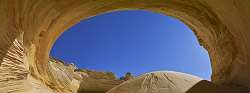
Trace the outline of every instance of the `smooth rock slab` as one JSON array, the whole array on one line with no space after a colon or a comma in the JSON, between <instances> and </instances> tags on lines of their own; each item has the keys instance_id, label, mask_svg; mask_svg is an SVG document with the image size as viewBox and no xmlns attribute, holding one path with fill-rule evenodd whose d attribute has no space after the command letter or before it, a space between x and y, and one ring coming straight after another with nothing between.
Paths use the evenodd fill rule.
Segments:
<instances>
[{"instance_id":1,"label":"smooth rock slab","mask_svg":"<svg viewBox=\"0 0 250 93\"><path fill-rule=\"evenodd\" d=\"M113 88L106 93L184 93L187 91L200 81L203 79L187 74L178 72L168 71L160 71L158 72L153 72L142 75L137 78L127 81Z\"/></svg>"}]
</instances>

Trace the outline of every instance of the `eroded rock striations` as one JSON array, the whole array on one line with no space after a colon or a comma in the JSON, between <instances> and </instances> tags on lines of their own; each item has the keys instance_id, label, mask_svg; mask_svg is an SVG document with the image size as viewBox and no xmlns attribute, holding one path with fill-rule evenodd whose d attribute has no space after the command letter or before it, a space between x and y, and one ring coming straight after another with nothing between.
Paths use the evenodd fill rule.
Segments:
<instances>
[{"instance_id":1,"label":"eroded rock striations","mask_svg":"<svg viewBox=\"0 0 250 93\"><path fill-rule=\"evenodd\" d=\"M101 72L88 70L84 69L80 69L79 71L79 69L76 71L81 72L87 73L88 77L86 77L82 78L80 86L78 90L78 93L104 93L111 89L112 88L122 83L123 82L125 81L123 80L118 80L112 72Z\"/></svg>"},{"instance_id":2,"label":"eroded rock striations","mask_svg":"<svg viewBox=\"0 0 250 93\"><path fill-rule=\"evenodd\" d=\"M155 71L157 72L153 72L147 73L133 79L126 81L119 85L111 89L107 92L105 93L242 93L238 91L229 87L225 87L219 86L208 81L207 81L195 76L183 73L171 71Z\"/></svg>"},{"instance_id":3,"label":"eroded rock striations","mask_svg":"<svg viewBox=\"0 0 250 93\"><path fill-rule=\"evenodd\" d=\"M75 93L79 90L78 89L80 84L82 80L82 78L88 77L88 74L84 72L77 72L74 70L79 69L73 64L67 64L60 60L50 57L49 63L51 67L51 70L49 70L54 72L51 72L54 77L59 79L55 82L62 83L65 85L69 85L66 87L70 87L68 88L72 89L68 92Z\"/></svg>"},{"instance_id":4,"label":"eroded rock striations","mask_svg":"<svg viewBox=\"0 0 250 93\"><path fill-rule=\"evenodd\" d=\"M184 93L194 86L197 83L203 79L201 79L199 78L194 76L182 73L176 72L164 71L166 72L154 72L148 73L131 80L125 82L108 91L107 93Z\"/></svg>"},{"instance_id":5,"label":"eroded rock striations","mask_svg":"<svg viewBox=\"0 0 250 93\"><path fill-rule=\"evenodd\" d=\"M70 88L71 86L72 92L73 93L104 93L111 89L112 88L120 84L126 80L118 80L115 75L111 72L106 72L94 71L85 69L81 69L77 68L74 64L67 64L64 62L60 60L50 57L49 63L52 67L55 72L52 74L56 76L56 78L61 78L58 80L68 80L66 81L59 81L62 82L67 83L67 81ZM65 75L69 78L67 79L61 77L66 77L62 75Z\"/></svg>"},{"instance_id":6,"label":"eroded rock striations","mask_svg":"<svg viewBox=\"0 0 250 93\"><path fill-rule=\"evenodd\" d=\"M61 67L69 70L65 72L52 64L49 64L49 53L53 44L60 35L62 33L67 29L80 21L99 14L117 10L138 9L143 9L175 17L187 24L194 32L199 40L200 44L208 50L210 56L212 69L212 82L221 86L228 86L242 90L250 91L250 74L248 74L250 70L250 30L250 19L249 14L250 4L250 0L0 0L0 43L0 91L3 93L72 93L78 85L74 85L77 81L71 67Z\"/></svg>"}]
</instances>

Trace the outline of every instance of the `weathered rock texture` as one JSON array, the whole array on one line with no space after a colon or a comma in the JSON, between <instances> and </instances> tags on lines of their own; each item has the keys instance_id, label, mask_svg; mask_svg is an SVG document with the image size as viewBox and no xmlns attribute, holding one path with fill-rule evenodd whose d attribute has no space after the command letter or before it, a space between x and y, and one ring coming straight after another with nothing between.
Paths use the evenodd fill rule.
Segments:
<instances>
[{"instance_id":1,"label":"weathered rock texture","mask_svg":"<svg viewBox=\"0 0 250 93\"><path fill-rule=\"evenodd\" d=\"M65 76L64 71L60 72L61 75L53 75L55 69L48 63L50 50L57 37L68 28L80 21L99 14L117 10L142 9L164 14L178 18L192 28L199 40L200 44L208 50L211 59L212 71L212 82L221 85L233 86L248 89L250 88L250 74L248 74L250 70L250 30L250 11L250 0L0 0L0 43L0 91L3 93L18 93L22 92L27 93L44 93L44 91L58 93L68 93L73 91L69 84L69 82L75 81L69 76ZM56 77L61 76L60 79Z\"/></svg>"},{"instance_id":2,"label":"weathered rock texture","mask_svg":"<svg viewBox=\"0 0 250 93\"><path fill-rule=\"evenodd\" d=\"M88 78L84 78L80 85L79 90L78 88L78 93L104 93L111 89L112 88L122 83L124 81L118 80L102 79Z\"/></svg>"},{"instance_id":3,"label":"weathered rock texture","mask_svg":"<svg viewBox=\"0 0 250 93\"><path fill-rule=\"evenodd\" d=\"M95 71L86 69L76 69L75 71L79 72L83 72L87 74L88 76L89 77L97 79L104 79L111 80L115 80L116 78L115 74L111 72L106 72L102 71L104 72L99 71Z\"/></svg>"},{"instance_id":4,"label":"weathered rock texture","mask_svg":"<svg viewBox=\"0 0 250 93\"><path fill-rule=\"evenodd\" d=\"M228 87L222 87L217 85L201 79L197 77L191 75L178 72L168 71L157 71L159 72L154 72L148 73L131 80L129 80L113 88L107 92L105 93L239 93L239 91L232 89Z\"/></svg>"},{"instance_id":5,"label":"weathered rock texture","mask_svg":"<svg viewBox=\"0 0 250 93\"><path fill-rule=\"evenodd\" d=\"M77 68L74 64L68 64L65 62L55 58L51 57L50 56L49 62L54 72L53 71L53 75L55 75L55 78L60 78L57 80L61 80L60 82L64 83L68 83L69 87L72 89L72 93L77 93L75 92L82 93L104 93L111 89L112 88L120 84L126 80L118 80L115 75L111 72L106 72L94 71L85 69L81 69ZM66 77L68 78L65 78Z\"/></svg>"},{"instance_id":6,"label":"weathered rock texture","mask_svg":"<svg viewBox=\"0 0 250 93\"><path fill-rule=\"evenodd\" d=\"M197 77L182 73L174 72L154 72L146 74L145 74L139 77L125 82L108 91L107 93L184 93L193 86L200 81L201 81L201 79Z\"/></svg>"},{"instance_id":7,"label":"weathered rock texture","mask_svg":"<svg viewBox=\"0 0 250 93\"><path fill-rule=\"evenodd\" d=\"M64 62L54 58L50 57L49 63L51 67L50 69L52 69L49 71L53 71L51 75L53 75L55 79L56 77L57 79L58 80L53 82L58 83L58 85L65 84L63 85L68 85L66 86L70 88L69 92L76 93L78 91L80 83L81 83L82 79L83 78L88 77L87 73L83 72L77 72L74 70L79 69L73 64L65 64Z\"/></svg>"},{"instance_id":8,"label":"weathered rock texture","mask_svg":"<svg viewBox=\"0 0 250 93\"><path fill-rule=\"evenodd\" d=\"M78 93L104 93L111 89L112 88L122 83L123 82L125 81L121 80L118 80L113 73L109 72L100 72L94 71L83 69L77 71L87 73L88 77L84 77L82 78L80 86L78 90Z\"/></svg>"}]
</instances>

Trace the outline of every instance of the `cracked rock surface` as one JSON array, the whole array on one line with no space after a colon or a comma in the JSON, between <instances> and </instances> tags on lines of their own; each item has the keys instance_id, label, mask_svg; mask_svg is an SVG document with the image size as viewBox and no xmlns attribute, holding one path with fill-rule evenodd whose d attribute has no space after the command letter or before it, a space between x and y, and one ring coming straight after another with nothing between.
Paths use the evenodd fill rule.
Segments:
<instances>
[{"instance_id":1,"label":"cracked rock surface","mask_svg":"<svg viewBox=\"0 0 250 93\"><path fill-rule=\"evenodd\" d=\"M179 72L169 71L159 71L155 72L147 73L145 74L130 80L126 81L119 85L113 88L107 92L105 93L246 93L248 92L238 91L238 90L231 87L220 86L208 81L207 81L195 76Z\"/></svg>"},{"instance_id":2,"label":"cracked rock surface","mask_svg":"<svg viewBox=\"0 0 250 93\"><path fill-rule=\"evenodd\" d=\"M142 75L136 78L125 82L113 88L107 92L105 93L184 93L193 86L197 83L203 79L191 75L178 72L166 71L162 71L160 72L153 72Z\"/></svg>"}]
</instances>

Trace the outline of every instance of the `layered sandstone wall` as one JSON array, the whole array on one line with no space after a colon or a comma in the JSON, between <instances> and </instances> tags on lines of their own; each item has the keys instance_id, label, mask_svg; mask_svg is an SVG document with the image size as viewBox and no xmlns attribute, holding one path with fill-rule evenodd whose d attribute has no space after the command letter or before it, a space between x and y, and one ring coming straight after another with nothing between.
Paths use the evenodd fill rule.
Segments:
<instances>
[{"instance_id":1,"label":"layered sandstone wall","mask_svg":"<svg viewBox=\"0 0 250 93\"><path fill-rule=\"evenodd\" d=\"M68 93L72 92L69 82L77 82L70 76L66 76L68 72L59 71L50 64L48 63L50 50L59 35L73 25L84 19L103 13L117 10L138 9L142 9L164 14L178 18L192 28L199 40L200 44L208 50L210 56L212 68L212 82L221 85L240 87L249 91L250 85L250 61L250 30L250 19L249 14L250 4L250 0L0 0L0 43L0 64L0 91L4 93L12 92L13 93L34 93L34 91L42 93L45 91L49 93ZM58 77L59 76L67 81L66 82ZM62 74L54 75L54 72Z\"/></svg>"},{"instance_id":2,"label":"layered sandstone wall","mask_svg":"<svg viewBox=\"0 0 250 93\"><path fill-rule=\"evenodd\" d=\"M123 80L118 80L115 75L111 72L104 72L94 71L83 69L79 70L78 71L82 72L87 73L88 77L82 78L82 80L80 84L80 86L78 90L78 93L104 93L111 89L112 88L122 83L123 82L125 81Z\"/></svg>"},{"instance_id":3,"label":"layered sandstone wall","mask_svg":"<svg viewBox=\"0 0 250 93\"><path fill-rule=\"evenodd\" d=\"M58 78L59 82L57 83L65 83L65 85L68 85L73 93L104 93L111 89L112 88L120 84L126 80L121 80L117 79L114 73L110 72L106 72L96 71L80 68L76 67L73 63L70 63L70 64L52 57L50 57L49 63L51 66L52 70L49 71L54 71L53 74L55 78Z\"/></svg>"}]
</instances>

